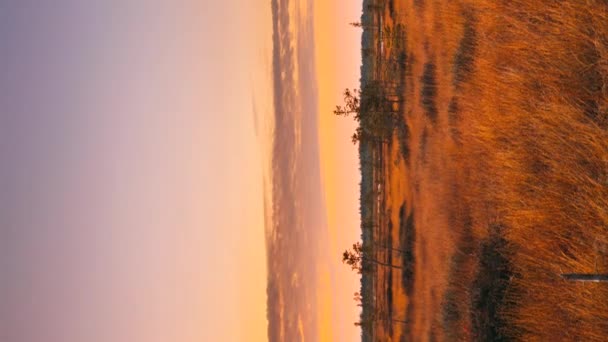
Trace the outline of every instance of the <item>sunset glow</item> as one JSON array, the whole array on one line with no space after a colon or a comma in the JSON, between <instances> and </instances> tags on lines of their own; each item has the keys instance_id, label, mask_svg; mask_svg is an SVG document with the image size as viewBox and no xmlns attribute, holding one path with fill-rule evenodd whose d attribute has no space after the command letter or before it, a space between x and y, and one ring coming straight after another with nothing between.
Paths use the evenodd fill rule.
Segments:
<instances>
[{"instance_id":1,"label":"sunset glow","mask_svg":"<svg viewBox=\"0 0 608 342\"><path fill-rule=\"evenodd\" d=\"M361 1L230 0L211 2L188 0L100 0L84 1L59 0L46 4L27 1L2 6L7 15L0 32L6 78L2 81L3 133L0 138L1 183L9 198L1 198L0 253L0 341L21 342L126 342L265 341L269 340L354 341L360 332L353 324L360 314L351 296L359 287L358 277L341 263L340 253L359 237L357 149L350 141L355 123L335 118L332 113L345 87L358 87L360 31L347 25L361 16Z\"/></svg>"}]
</instances>

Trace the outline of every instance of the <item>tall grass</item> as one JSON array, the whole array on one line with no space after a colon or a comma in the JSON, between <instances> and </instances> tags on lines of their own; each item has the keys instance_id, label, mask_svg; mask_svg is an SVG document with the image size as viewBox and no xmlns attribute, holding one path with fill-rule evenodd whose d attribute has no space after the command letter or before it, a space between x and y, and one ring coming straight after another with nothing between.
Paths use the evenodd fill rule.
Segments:
<instances>
[{"instance_id":1,"label":"tall grass","mask_svg":"<svg viewBox=\"0 0 608 342\"><path fill-rule=\"evenodd\" d=\"M411 252L401 257L402 281L390 281L390 295L379 296L393 311L393 297L406 296L407 308L394 308L409 317L407 326L384 330L385 322L377 323L374 330L363 330L364 339L379 338L385 330L393 338L453 340L604 341L608 336L608 283L571 283L560 278L560 273L608 273L608 2L596 0L495 0L377 1L368 0L364 3L385 3L383 23L403 28L403 51L397 54L405 66L399 77L403 100L401 128L392 136L401 146L402 158L386 162L404 165L386 177L403 177L406 187L384 187L395 197L412 204L406 213L402 202L388 204L396 211L401 206L395 239L399 239L399 248ZM362 188L362 198L374 199L371 182ZM362 218L371 221L370 211L362 204ZM372 173L362 156L362 171ZM394 43L387 51L399 50ZM378 237L368 234L364 240ZM372 57L364 55L369 65Z\"/></svg>"},{"instance_id":2,"label":"tall grass","mask_svg":"<svg viewBox=\"0 0 608 342\"><path fill-rule=\"evenodd\" d=\"M476 56L470 66L472 77L462 84L458 97L461 122L466 122L469 128L462 131L462 149L458 154L458 163L475 176L467 180L464 195L472 211L478 216L491 215L505 227L501 233L505 241L503 254L508 256L511 275L499 309L510 337L522 340L555 341L570 340L605 341L608 335L608 284L582 284L567 282L560 278L560 273L577 272L608 272L603 260L608 249L608 20L608 4L604 1L578 1L478 0L468 4L475 12L477 30L475 37ZM456 74L455 79L459 81L464 78Z\"/></svg>"}]
</instances>

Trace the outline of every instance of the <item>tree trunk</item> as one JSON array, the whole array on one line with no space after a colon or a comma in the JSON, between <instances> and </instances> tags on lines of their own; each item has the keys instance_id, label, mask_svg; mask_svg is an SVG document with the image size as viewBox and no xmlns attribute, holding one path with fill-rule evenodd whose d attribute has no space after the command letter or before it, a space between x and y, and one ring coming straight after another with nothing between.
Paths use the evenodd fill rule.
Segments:
<instances>
[{"instance_id":1,"label":"tree trunk","mask_svg":"<svg viewBox=\"0 0 608 342\"><path fill-rule=\"evenodd\" d=\"M377 244L375 244L377 248L381 248L387 250L400 253L407 253L407 251L395 248L393 248L389 246L385 246Z\"/></svg>"},{"instance_id":2,"label":"tree trunk","mask_svg":"<svg viewBox=\"0 0 608 342\"><path fill-rule=\"evenodd\" d=\"M404 269L400 266L382 262L377 260L365 258L365 257L361 259L365 262L371 262L382 266L389 267L397 269Z\"/></svg>"}]
</instances>

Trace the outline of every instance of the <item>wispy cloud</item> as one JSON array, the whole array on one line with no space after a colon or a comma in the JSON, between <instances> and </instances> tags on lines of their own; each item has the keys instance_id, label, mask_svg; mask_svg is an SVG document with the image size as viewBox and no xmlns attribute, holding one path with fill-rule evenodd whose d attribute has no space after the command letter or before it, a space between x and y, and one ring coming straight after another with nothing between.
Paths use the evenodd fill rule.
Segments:
<instances>
[{"instance_id":1,"label":"wispy cloud","mask_svg":"<svg viewBox=\"0 0 608 342\"><path fill-rule=\"evenodd\" d=\"M318 135L318 112L314 57L312 1L282 0L272 0L273 27L273 78L274 100L274 132L272 147L272 219L267 228L268 284L267 291L268 301L269 341L318 341L318 325L316 289L317 285L317 266L326 232L326 223L321 186Z\"/></svg>"}]
</instances>

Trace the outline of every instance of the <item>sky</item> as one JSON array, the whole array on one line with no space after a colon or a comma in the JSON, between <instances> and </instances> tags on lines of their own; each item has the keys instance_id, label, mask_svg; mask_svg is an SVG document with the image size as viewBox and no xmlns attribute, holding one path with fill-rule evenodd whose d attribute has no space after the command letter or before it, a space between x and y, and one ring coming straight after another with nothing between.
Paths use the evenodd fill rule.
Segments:
<instances>
[{"instance_id":1,"label":"sky","mask_svg":"<svg viewBox=\"0 0 608 342\"><path fill-rule=\"evenodd\" d=\"M356 279L340 262L341 252L356 240L358 231L357 208L358 191L356 151L349 138L354 130L354 122L338 122L331 111L341 98L341 89L336 89L337 85L357 86L356 74L359 57L356 51L357 44L358 34L355 30L343 35L340 26L348 29L347 14L342 10L349 7L337 2L323 5L310 1L276 0L272 2L273 26L273 87L274 95L271 172L272 186L266 200L271 211L267 225L269 337L271 341L332 341L357 340L359 334L353 323L358 320L356 306L352 299L357 289ZM352 8L350 22L357 21L356 7Z\"/></svg>"},{"instance_id":2,"label":"sky","mask_svg":"<svg viewBox=\"0 0 608 342\"><path fill-rule=\"evenodd\" d=\"M193 0L58 0L51 2L22 0L4 2L0 17L0 43L2 70L0 81L0 188L0 340L13 342L232 341L264 341L269 338L268 291L271 262L308 255L299 249L285 250L274 258L268 251L268 230L275 205L276 169L273 163L277 109L271 2L254 0L199 1ZM359 18L361 4L345 1L292 1L305 10L286 13L299 16L293 27L306 27L298 33L305 72L291 89L302 96L293 124L306 126L300 141L309 142L295 172L310 191L305 195L297 191L291 203L307 203L313 216L297 214L285 223L315 236L314 264L304 267L301 259L288 269L314 280L296 308L311 306L306 321L312 340L351 340L359 334L352 324L358 316L351 294L359 288L356 276L340 263L340 252L358 238L358 171L355 147L348 140L355 126L332 117L331 110L340 99L341 88L358 86L359 32L346 24Z\"/></svg>"}]
</instances>

